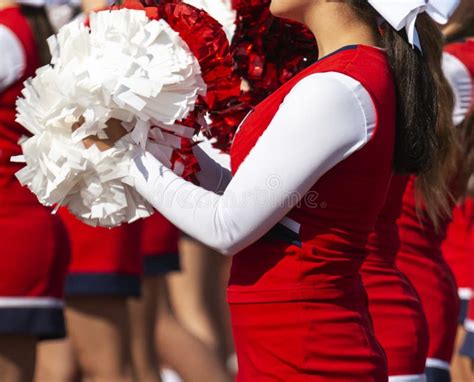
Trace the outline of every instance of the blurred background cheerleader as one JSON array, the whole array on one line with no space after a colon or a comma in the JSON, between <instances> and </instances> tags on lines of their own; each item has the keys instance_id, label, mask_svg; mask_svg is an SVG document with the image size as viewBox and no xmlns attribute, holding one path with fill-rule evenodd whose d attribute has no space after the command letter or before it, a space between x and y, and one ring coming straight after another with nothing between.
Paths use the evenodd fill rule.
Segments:
<instances>
[{"instance_id":1,"label":"blurred background cheerleader","mask_svg":"<svg viewBox=\"0 0 474 382\"><path fill-rule=\"evenodd\" d=\"M0 229L2 233L2 241L0 251L0 380L11 382L32 380L35 367L36 342L40 339L51 339L65 337L65 328L63 314L63 297L64 279L69 258L69 245L65 229L60 219L38 203L37 199L26 189L20 186L14 175L22 166L10 162L10 157L22 153L17 143L21 136L28 134L15 121L15 102L23 87L23 81L32 76L38 67L50 61L46 39L53 33L41 1L34 2L34 6L21 5L9 0L1 0L0 5L0 45L2 53L0 59Z\"/></svg>"},{"instance_id":2,"label":"blurred background cheerleader","mask_svg":"<svg viewBox=\"0 0 474 382\"><path fill-rule=\"evenodd\" d=\"M234 177L211 161L202 164L201 189L167 171L155 158L143 154L132 167L135 187L163 214L194 237L234 257L228 294L239 361L238 381L303 380L385 381L387 376L384 354L373 336L358 270L365 256L365 243L382 205L392 172L393 160L397 171L419 173L426 182L427 189L442 190L444 179L438 166L445 153L435 150L443 141L445 126L437 111L439 86L443 79L438 77L441 61L425 60L426 56L440 57L441 43L429 44L429 38L437 28L427 15L420 15L418 23L425 54L421 54L387 22L382 39L379 34L376 11L366 1L336 2L293 1L272 1L271 8L275 14L306 22L317 37L321 60L296 76L259 105L247 119L236 136L231 153ZM309 192L318 194L321 208L297 203ZM177 194L186 201L199 200L198 204L184 205L175 199ZM429 200L432 206L444 205L441 197ZM411 148L420 145L422 151L413 156ZM138 166L146 166L148 175L144 178ZM243 206L234 200L247 195ZM407 56L413 70L406 73ZM388 54L376 47L384 45ZM275 191L269 201L267 191ZM385 18L389 20L389 10L385 9ZM218 179L207 176L214 171ZM436 174L432 179L428 173L432 170ZM417 92L409 92L416 85Z\"/></svg>"},{"instance_id":3,"label":"blurred background cheerleader","mask_svg":"<svg viewBox=\"0 0 474 382\"><path fill-rule=\"evenodd\" d=\"M457 98L461 106L458 110L457 121L461 134L461 145L464 160L462 167L470 178L468 185L467 195L462 195L453 211L453 220L448 229L447 237L442 248L444 257L452 269L456 280L461 306L458 323L458 331L453 360L453 381L464 381L473 378L471 361L474 357L474 341L470 340L473 330L472 324L472 298L474 278L474 198L472 169L471 165L474 157L474 113L473 109L474 89L474 4L468 0L463 0L458 10L444 29L444 33L448 43L445 49L445 68L458 90ZM471 318L467 318L469 310L471 314ZM462 354L458 353L462 347Z\"/></svg>"},{"instance_id":4,"label":"blurred background cheerleader","mask_svg":"<svg viewBox=\"0 0 474 382\"><path fill-rule=\"evenodd\" d=\"M451 381L451 370L450 365L454 351L457 328L458 316L461 309L457 293L456 281L451 269L443 256L441 246L447 235L453 209L455 218L459 218L459 207L455 207L455 201L462 201L466 197L468 180L474 168L473 153L474 148L473 135L473 123L471 109L472 95L471 74L462 62L457 47L448 44L443 57L443 68L454 94L455 104L453 116L458 150L456 159L451 170L444 173L451 199L450 203L446 205L442 216L436 220L423 203L418 204L415 186L416 180L411 178L404 196L402 213L399 222L401 248L397 257L397 264L414 285L420 297L428 322L430 341L426 365L427 381ZM459 13L469 14L465 8L473 6L466 1L452 18L451 23L445 28L448 32L459 19ZM458 281L463 282L458 271ZM466 51L468 57L473 54ZM458 223L451 227L451 232ZM468 262L463 265L469 267Z\"/></svg>"}]
</instances>

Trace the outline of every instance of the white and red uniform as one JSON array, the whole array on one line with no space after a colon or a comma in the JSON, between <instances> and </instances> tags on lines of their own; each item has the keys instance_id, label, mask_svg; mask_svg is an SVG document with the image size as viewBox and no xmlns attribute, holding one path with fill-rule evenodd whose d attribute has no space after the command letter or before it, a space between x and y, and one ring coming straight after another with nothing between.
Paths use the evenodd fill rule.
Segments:
<instances>
[{"instance_id":1,"label":"white and red uniform","mask_svg":"<svg viewBox=\"0 0 474 382\"><path fill-rule=\"evenodd\" d=\"M402 213L398 221L401 246L396 258L398 267L408 278L414 286L421 300L428 323L430 340L428 354L426 363L429 380L440 381L449 381L449 367L452 357L457 329L457 320L459 309L459 303L455 280L450 268L442 256L441 245L446 235L447 229L451 219L447 218L440 222L437 230L426 213L418 214L415 187L415 177L410 177L403 199Z\"/></svg>"},{"instance_id":2,"label":"white and red uniform","mask_svg":"<svg viewBox=\"0 0 474 382\"><path fill-rule=\"evenodd\" d=\"M455 275L458 287L458 291L461 302L461 313L459 319L459 324L463 323L467 313L468 304L472 297L473 292L472 287L474 276L474 248L472 241L474 219L474 200L469 198L461 205L456 206L453 212L453 221L449 227L447 236L442 248L444 257L451 267ZM451 75L447 78L453 78L452 82L456 84L455 88L460 89L455 92L457 104L461 104L462 109L458 114L460 115L459 119L454 121L458 123L463 121L462 117L470 111L473 104L474 96L474 40L467 40L447 45L445 49L445 56L449 58L449 66L447 66Z\"/></svg>"},{"instance_id":3,"label":"white and red uniform","mask_svg":"<svg viewBox=\"0 0 474 382\"><path fill-rule=\"evenodd\" d=\"M178 248L179 239L181 234L179 230L158 212L143 221L143 230L141 240L141 247L143 274L146 277L160 276L171 272L180 270L180 260Z\"/></svg>"},{"instance_id":4,"label":"white and red uniform","mask_svg":"<svg viewBox=\"0 0 474 382\"><path fill-rule=\"evenodd\" d=\"M385 198L392 171L396 113L394 85L386 55L381 49L361 45L344 48L324 58L297 75L264 101L247 117L233 143L231 154L233 176L215 163L200 163L203 172L200 188L177 176L149 154L137 157L131 171L137 190L171 221L188 234L223 253L234 255L228 294L239 367L238 381L334 381L381 382L387 380L385 356L372 331L365 294L358 271L366 255L366 243Z\"/></svg>"},{"instance_id":5,"label":"white and red uniform","mask_svg":"<svg viewBox=\"0 0 474 382\"><path fill-rule=\"evenodd\" d=\"M65 285L65 296L90 296L99 295L128 297L127 296L140 296L141 272L140 242L143 221L138 221L132 224L125 224L111 229L100 227L92 227L84 224L64 208L59 210L59 215L64 222L68 232L71 244L71 260Z\"/></svg>"},{"instance_id":6,"label":"white and red uniform","mask_svg":"<svg viewBox=\"0 0 474 382\"><path fill-rule=\"evenodd\" d=\"M461 351L463 355L467 355L474 359L474 310L472 296L474 288L474 199L471 197L466 200L463 205L457 206L453 213L453 221L448 231L448 235L443 247L443 253L446 259L452 268L458 284L458 290L462 305L462 313L460 317L460 324L466 317L465 326L467 333L465 341ZM453 73L455 69L457 82L463 85L466 102L465 108L471 110L474 104L474 40L468 38L467 40L454 43L447 45L446 52L452 57L453 65ZM470 103L467 103L468 95L470 95Z\"/></svg>"},{"instance_id":7,"label":"white and red uniform","mask_svg":"<svg viewBox=\"0 0 474 382\"><path fill-rule=\"evenodd\" d=\"M377 221L374 231L370 237L368 248L369 254L361 269L361 273L368 295L370 312L373 322L376 335L387 355L389 374L394 381L425 381L425 364L428 353L429 335L428 323L419 297L414 287L404 274L396 267L395 260L400 247L400 239L396 220L401 216L403 198L409 178L405 176L395 176L392 181L384 208ZM443 67L454 93L456 101L453 119L455 124L462 123L470 109L472 89L470 73L459 63L457 59L449 54L445 54L443 58ZM447 299L450 295L451 288L445 288L448 294Z\"/></svg>"},{"instance_id":8,"label":"white and red uniform","mask_svg":"<svg viewBox=\"0 0 474 382\"><path fill-rule=\"evenodd\" d=\"M367 292L369 303L369 310L374 326L375 334L385 351L387 358L390 380L401 382L420 382L425 381L425 365L429 342L428 324L419 298L412 284L407 278L397 267L395 262L397 253L400 247L400 241L396 222L401 213L403 196L408 180L408 176L394 176L383 209L378 218L373 232L370 236L367 248L368 255L361 268L361 275Z\"/></svg>"},{"instance_id":9,"label":"white and red uniform","mask_svg":"<svg viewBox=\"0 0 474 382\"><path fill-rule=\"evenodd\" d=\"M13 7L0 10L0 45L1 49L0 62L0 229L2 236L0 251L0 334L34 335L43 338L56 338L63 337L65 333L63 313L63 286L69 255L69 246L66 232L59 218L51 214L50 209L41 206L34 195L26 188L22 187L14 175L22 166L10 162L10 157L21 154L21 150L17 143L20 137L28 133L15 122L15 102L23 87L23 81L33 75L39 64L35 42L28 23L21 13L19 8Z\"/></svg>"}]
</instances>

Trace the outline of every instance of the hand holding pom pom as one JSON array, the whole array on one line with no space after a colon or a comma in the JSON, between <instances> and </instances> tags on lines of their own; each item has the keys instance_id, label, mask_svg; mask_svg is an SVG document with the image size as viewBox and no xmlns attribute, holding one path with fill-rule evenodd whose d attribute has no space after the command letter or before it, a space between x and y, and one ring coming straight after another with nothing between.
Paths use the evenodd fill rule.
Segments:
<instances>
[{"instance_id":1,"label":"hand holding pom pom","mask_svg":"<svg viewBox=\"0 0 474 382\"><path fill-rule=\"evenodd\" d=\"M100 151L105 151L112 148L116 142L128 133L126 129L122 125L122 121L115 119L111 119L106 122L106 128L104 128L104 131L107 137L107 138L100 139L97 135L91 135L83 139L83 142L86 148L90 148L92 145L96 145ZM82 116L79 122L75 123L72 128L73 132L79 128L84 121Z\"/></svg>"},{"instance_id":2,"label":"hand holding pom pom","mask_svg":"<svg viewBox=\"0 0 474 382\"><path fill-rule=\"evenodd\" d=\"M15 159L28 164L16 174L21 183L28 186L44 205L67 206L69 210L86 223L111 227L145 217L153 213L151 206L134 190L132 181L128 175L132 158L140 152L148 151L179 175L190 178L199 167L192 154L193 136L199 131L206 112L235 93L226 81L232 70L225 34L218 23L201 11L175 0L162 0L159 6L145 7L136 1L129 4L133 9L115 9L91 14L88 27L77 21L64 26L57 36L49 39L53 59L51 64L38 70L35 77L27 81L22 98L17 101L17 121L29 130L33 136L22 140L23 157ZM216 44L216 39L224 44Z\"/></svg>"}]
</instances>

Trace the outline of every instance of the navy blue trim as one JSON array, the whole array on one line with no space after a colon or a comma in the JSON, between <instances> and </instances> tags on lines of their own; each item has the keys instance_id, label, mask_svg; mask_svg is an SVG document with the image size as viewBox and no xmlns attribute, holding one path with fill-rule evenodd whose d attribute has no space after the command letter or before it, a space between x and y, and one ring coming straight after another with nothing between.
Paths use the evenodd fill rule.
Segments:
<instances>
[{"instance_id":1,"label":"navy blue trim","mask_svg":"<svg viewBox=\"0 0 474 382\"><path fill-rule=\"evenodd\" d=\"M80 296L101 295L112 296L135 297L139 297L141 290L141 279L139 275L116 274L104 273L91 274L89 273L75 273L67 275L65 283L65 296Z\"/></svg>"},{"instance_id":2,"label":"navy blue trim","mask_svg":"<svg viewBox=\"0 0 474 382\"><path fill-rule=\"evenodd\" d=\"M426 376L427 378L427 382L451 382L451 378L450 371L448 370L431 367L427 367L425 371Z\"/></svg>"},{"instance_id":3,"label":"navy blue trim","mask_svg":"<svg viewBox=\"0 0 474 382\"><path fill-rule=\"evenodd\" d=\"M327 55L322 57L315 62L320 62L325 59L335 55L341 52L350 50L357 49L359 45L355 44L353 45L348 45L341 48Z\"/></svg>"},{"instance_id":4,"label":"navy blue trim","mask_svg":"<svg viewBox=\"0 0 474 382\"><path fill-rule=\"evenodd\" d=\"M467 332L465 337L464 342L460 350L460 354L471 358L474 359L474 333L472 332Z\"/></svg>"},{"instance_id":5,"label":"navy blue trim","mask_svg":"<svg viewBox=\"0 0 474 382\"><path fill-rule=\"evenodd\" d=\"M458 324L462 326L467 316L469 304L470 299L460 299L460 309L458 319Z\"/></svg>"},{"instance_id":6,"label":"navy blue trim","mask_svg":"<svg viewBox=\"0 0 474 382\"><path fill-rule=\"evenodd\" d=\"M276 224L264 237L265 240L283 240L289 244L294 245L301 248L302 244L299 234L293 231L280 223Z\"/></svg>"},{"instance_id":7,"label":"navy blue trim","mask_svg":"<svg viewBox=\"0 0 474 382\"><path fill-rule=\"evenodd\" d=\"M171 272L175 272L181 270L179 253L171 252L171 253L152 255L147 255L143 257L143 272L144 276L150 277L164 275Z\"/></svg>"},{"instance_id":8,"label":"navy blue trim","mask_svg":"<svg viewBox=\"0 0 474 382\"><path fill-rule=\"evenodd\" d=\"M21 307L17 308L0 308L0 335L28 335L36 337L40 339L57 339L64 338L66 333L63 309L58 307L24 308Z\"/></svg>"}]
</instances>

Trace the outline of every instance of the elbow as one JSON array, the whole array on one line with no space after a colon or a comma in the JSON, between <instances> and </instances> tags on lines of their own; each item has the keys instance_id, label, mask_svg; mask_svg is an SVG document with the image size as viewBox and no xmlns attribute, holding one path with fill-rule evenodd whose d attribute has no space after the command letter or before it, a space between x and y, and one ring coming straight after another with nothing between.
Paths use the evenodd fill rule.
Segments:
<instances>
[{"instance_id":1,"label":"elbow","mask_svg":"<svg viewBox=\"0 0 474 382\"><path fill-rule=\"evenodd\" d=\"M186 232L188 235L204 245L211 248L220 254L227 257L232 257L241 251L244 247L240 243L235 241L230 238L204 237L204 235L196 235L196 233Z\"/></svg>"},{"instance_id":2,"label":"elbow","mask_svg":"<svg viewBox=\"0 0 474 382\"><path fill-rule=\"evenodd\" d=\"M226 228L224 229L216 230L214 235L209 240L214 242L207 244L225 257L233 257L262 237L264 233L260 234L258 229L254 229L246 225L242 227L238 224L224 224L221 226Z\"/></svg>"}]
</instances>

